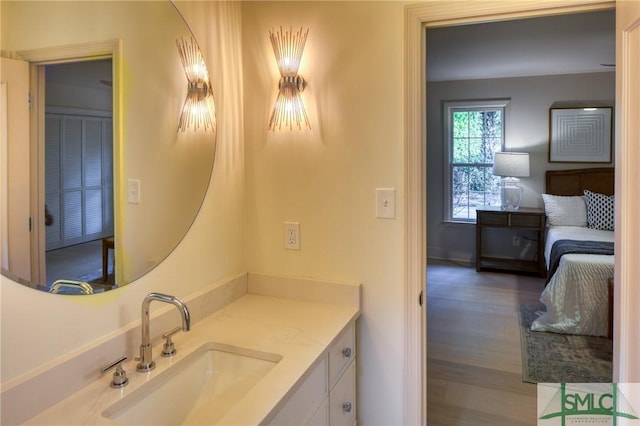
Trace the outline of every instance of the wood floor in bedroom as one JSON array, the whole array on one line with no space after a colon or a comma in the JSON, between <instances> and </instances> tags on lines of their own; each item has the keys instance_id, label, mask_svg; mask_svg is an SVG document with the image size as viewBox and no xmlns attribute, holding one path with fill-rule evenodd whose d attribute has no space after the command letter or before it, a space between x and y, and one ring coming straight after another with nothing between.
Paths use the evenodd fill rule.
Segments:
<instances>
[{"instance_id":1,"label":"wood floor in bedroom","mask_svg":"<svg viewBox=\"0 0 640 426\"><path fill-rule=\"evenodd\" d=\"M427 269L427 419L429 426L482 425L536 425L537 385L522 382L522 370L519 323L517 309L519 303L536 303L544 287L544 279L530 276L496 272L476 272L474 267L468 264L430 260Z\"/></svg>"}]
</instances>

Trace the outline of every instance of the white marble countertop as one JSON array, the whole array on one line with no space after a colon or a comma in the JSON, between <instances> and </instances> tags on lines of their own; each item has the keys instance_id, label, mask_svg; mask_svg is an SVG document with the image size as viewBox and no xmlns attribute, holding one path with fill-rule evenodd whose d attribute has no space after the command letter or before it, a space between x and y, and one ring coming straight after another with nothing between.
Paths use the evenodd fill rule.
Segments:
<instances>
[{"instance_id":1,"label":"white marble countertop","mask_svg":"<svg viewBox=\"0 0 640 426\"><path fill-rule=\"evenodd\" d=\"M110 388L111 374L107 374L83 389L25 422L24 425L109 425L118 424L100 415L104 410L206 343L215 342L282 355L281 361L236 404L225 415L217 424L232 425L257 425L266 420L274 408L291 392L295 385L344 328L359 315L358 307L320 303L316 303L272 297L247 294L192 326L191 331L178 333L172 337L178 352L173 358L161 358L162 343L154 347L153 351L156 368L148 374L135 372L136 361L130 360L124 364L130 383L122 389ZM160 331L151 330L154 336Z\"/></svg>"}]
</instances>

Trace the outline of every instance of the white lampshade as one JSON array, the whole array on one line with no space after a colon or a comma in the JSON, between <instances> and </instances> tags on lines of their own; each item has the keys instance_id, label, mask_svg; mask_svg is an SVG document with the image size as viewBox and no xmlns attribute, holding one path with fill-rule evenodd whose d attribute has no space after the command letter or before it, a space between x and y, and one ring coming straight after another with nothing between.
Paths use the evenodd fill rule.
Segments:
<instances>
[{"instance_id":1,"label":"white lampshade","mask_svg":"<svg viewBox=\"0 0 640 426\"><path fill-rule=\"evenodd\" d=\"M493 175L505 177L526 177L530 176L529 157L529 153L513 152L495 152L494 156Z\"/></svg>"}]
</instances>

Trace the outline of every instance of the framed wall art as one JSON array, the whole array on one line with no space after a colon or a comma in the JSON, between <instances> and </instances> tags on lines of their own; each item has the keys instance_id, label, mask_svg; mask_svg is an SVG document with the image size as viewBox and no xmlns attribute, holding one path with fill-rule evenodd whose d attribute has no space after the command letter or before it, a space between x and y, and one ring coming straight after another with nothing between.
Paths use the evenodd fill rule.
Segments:
<instances>
[{"instance_id":1,"label":"framed wall art","mask_svg":"<svg viewBox=\"0 0 640 426\"><path fill-rule=\"evenodd\" d=\"M612 107L577 107L575 108L550 108L549 162L594 163L610 163L612 158Z\"/></svg>"}]
</instances>

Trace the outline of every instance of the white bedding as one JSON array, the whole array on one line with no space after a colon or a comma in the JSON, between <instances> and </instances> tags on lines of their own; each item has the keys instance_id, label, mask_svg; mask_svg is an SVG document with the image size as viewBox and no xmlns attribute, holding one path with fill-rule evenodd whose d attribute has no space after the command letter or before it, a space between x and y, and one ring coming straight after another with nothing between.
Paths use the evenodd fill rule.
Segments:
<instances>
[{"instance_id":1,"label":"white bedding","mask_svg":"<svg viewBox=\"0 0 640 426\"><path fill-rule=\"evenodd\" d=\"M532 324L531 329L535 331L548 331L567 334L606 336L608 332L608 279L613 277L614 265L614 255L565 254L561 259L556 272L542 293L540 300L546 307L546 312L542 313ZM554 226L549 228L546 240L545 257L548 269L552 243L560 239L571 239L614 242L614 232L598 230L582 227Z\"/></svg>"},{"instance_id":2,"label":"white bedding","mask_svg":"<svg viewBox=\"0 0 640 426\"><path fill-rule=\"evenodd\" d=\"M545 250L544 254L547 268L549 267L549 262L551 250L554 242L558 240L565 239L614 242L614 232L574 226L549 226L547 232L545 243Z\"/></svg>"}]
</instances>

